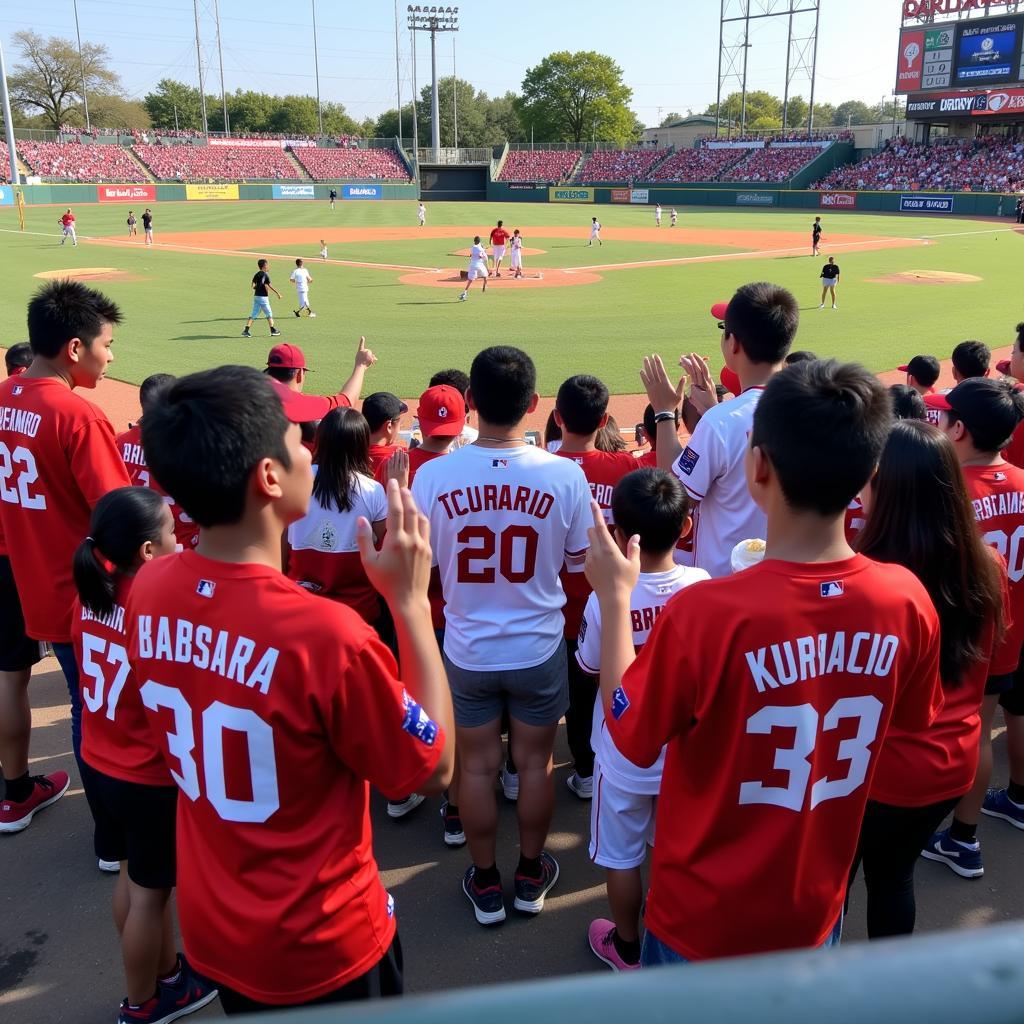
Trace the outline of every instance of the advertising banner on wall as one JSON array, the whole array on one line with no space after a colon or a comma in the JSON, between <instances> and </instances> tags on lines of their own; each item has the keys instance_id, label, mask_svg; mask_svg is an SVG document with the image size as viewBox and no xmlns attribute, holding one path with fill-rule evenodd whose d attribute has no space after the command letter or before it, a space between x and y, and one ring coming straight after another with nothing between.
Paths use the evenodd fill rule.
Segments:
<instances>
[{"instance_id":1,"label":"advertising banner on wall","mask_svg":"<svg viewBox=\"0 0 1024 1024\"><path fill-rule=\"evenodd\" d=\"M341 196L343 200L379 200L383 198L383 186L379 185L343 185L341 191Z\"/></svg>"},{"instance_id":2,"label":"advertising banner on wall","mask_svg":"<svg viewBox=\"0 0 1024 1024\"><path fill-rule=\"evenodd\" d=\"M739 192L736 196L736 205L743 206L771 206L775 204L775 197L774 193L757 192Z\"/></svg>"},{"instance_id":3,"label":"advertising banner on wall","mask_svg":"<svg viewBox=\"0 0 1024 1024\"><path fill-rule=\"evenodd\" d=\"M283 199L296 200L313 199L315 195L313 184L274 184L272 187L272 194L274 199Z\"/></svg>"},{"instance_id":4,"label":"advertising banner on wall","mask_svg":"<svg viewBox=\"0 0 1024 1024\"><path fill-rule=\"evenodd\" d=\"M610 199L612 203L625 204L629 204L631 201L631 189L610 189Z\"/></svg>"},{"instance_id":5,"label":"advertising banner on wall","mask_svg":"<svg viewBox=\"0 0 1024 1024\"><path fill-rule=\"evenodd\" d=\"M595 189L591 187L550 187L549 192L549 202L564 202L591 203L595 201Z\"/></svg>"},{"instance_id":6,"label":"advertising banner on wall","mask_svg":"<svg viewBox=\"0 0 1024 1024\"><path fill-rule=\"evenodd\" d=\"M222 184L186 184L186 200L239 200L239 187L237 183L224 183Z\"/></svg>"},{"instance_id":7,"label":"advertising banner on wall","mask_svg":"<svg viewBox=\"0 0 1024 1024\"><path fill-rule=\"evenodd\" d=\"M819 197L819 204L820 208L843 209L852 209L856 207L857 203L857 194L853 192L822 192Z\"/></svg>"},{"instance_id":8,"label":"advertising banner on wall","mask_svg":"<svg viewBox=\"0 0 1024 1024\"><path fill-rule=\"evenodd\" d=\"M900 198L900 212L945 213L952 213L954 205L954 196L950 195L923 194L913 195L902 194Z\"/></svg>"},{"instance_id":9,"label":"advertising banner on wall","mask_svg":"<svg viewBox=\"0 0 1024 1024\"><path fill-rule=\"evenodd\" d=\"M643 189L632 189L630 192L630 203L635 204L648 204L649 200L649 190L645 188Z\"/></svg>"},{"instance_id":10,"label":"advertising banner on wall","mask_svg":"<svg viewBox=\"0 0 1024 1024\"><path fill-rule=\"evenodd\" d=\"M126 202L151 203L157 200L157 185L139 184L109 185L97 185L97 198L100 203L117 202Z\"/></svg>"},{"instance_id":11,"label":"advertising banner on wall","mask_svg":"<svg viewBox=\"0 0 1024 1024\"><path fill-rule=\"evenodd\" d=\"M14 206L14 197L13 188L9 185L0 185L0 206Z\"/></svg>"}]
</instances>

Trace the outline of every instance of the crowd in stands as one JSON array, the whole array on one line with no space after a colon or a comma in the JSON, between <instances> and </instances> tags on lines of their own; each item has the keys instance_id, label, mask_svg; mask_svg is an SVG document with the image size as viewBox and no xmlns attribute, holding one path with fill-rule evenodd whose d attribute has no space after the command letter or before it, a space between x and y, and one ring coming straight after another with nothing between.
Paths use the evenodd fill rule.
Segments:
<instances>
[{"instance_id":1,"label":"crowd in stands","mask_svg":"<svg viewBox=\"0 0 1024 1024\"><path fill-rule=\"evenodd\" d=\"M809 136L806 130L796 132L782 133L773 132L747 133L742 135L722 136L708 135L700 139L702 146L715 141L746 142L764 141L773 142L796 142L803 141L809 138L814 141L854 142L854 132L845 130L812 130Z\"/></svg>"},{"instance_id":2,"label":"crowd in stands","mask_svg":"<svg viewBox=\"0 0 1024 1024\"><path fill-rule=\"evenodd\" d=\"M510 182L551 181L556 182L565 180L569 175L582 154L582 150L510 150L496 180Z\"/></svg>"},{"instance_id":3,"label":"crowd in stands","mask_svg":"<svg viewBox=\"0 0 1024 1024\"><path fill-rule=\"evenodd\" d=\"M315 181L328 181L346 178L409 181L410 177L408 169L394 149L370 149L348 148L327 149L312 147L294 149L294 156Z\"/></svg>"},{"instance_id":4,"label":"crowd in stands","mask_svg":"<svg viewBox=\"0 0 1024 1024\"><path fill-rule=\"evenodd\" d=\"M677 151L657 167L649 177L651 181L693 182L718 180L720 175L746 156L746 151L731 149L688 148Z\"/></svg>"},{"instance_id":5,"label":"crowd in stands","mask_svg":"<svg viewBox=\"0 0 1024 1024\"><path fill-rule=\"evenodd\" d=\"M821 148L814 146L786 148L769 146L764 148L751 150L745 158L722 174L720 180L736 182L774 182L787 181L812 160L821 155Z\"/></svg>"},{"instance_id":6,"label":"crowd in stands","mask_svg":"<svg viewBox=\"0 0 1024 1024\"><path fill-rule=\"evenodd\" d=\"M41 142L24 140L17 143L18 154L33 174L52 180L75 182L142 182L149 179L127 151L116 145L96 145L76 143Z\"/></svg>"},{"instance_id":7,"label":"crowd in stands","mask_svg":"<svg viewBox=\"0 0 1024 1024\"><path fill-rule=\"evenodd\" d=\"M648 180L651 169L664 155L664 150L598 150L588 156L580 172L575 178L579 181L641 181Z\"/></svg>"},{"instance_id":8,"label":"crowd in stands","mask_svg":"<svg viewBox=\"0 0 1024 1024\"><path fill-rule=\"evenodd\" d=\"M911 142L907 138L890 139L880 152L859 163L837 168L812 187L824 189L859 189L884 191L940 189L954 191L1016 191L1024 189L1024 141L998 136L986 136L973 139L938 139L928 145Z\"/></svg>"},{"instance_id":9,"label":"crowd in stands","mask_svg":"<svg viewBox=\"0 0 1024 1024\"><path fill-rule=\"evenodd\" d=\"M275 148L218 146L165 146L140 144L133 147L133 151L158 180L189 182L216 181L272 180L295 179L299 177L297 170L283 150Z\"/></svg>"},{"instance_id":10,"label":"crowd in stands","mask_svg":"<svg viewBox=\"0 0 1024 1024\"><path fill-rule=\"evenodd\" d=\"M5 142L0 141L0 184L11 182L9 160L9 152Z\"/></svg>"}]
</instances>

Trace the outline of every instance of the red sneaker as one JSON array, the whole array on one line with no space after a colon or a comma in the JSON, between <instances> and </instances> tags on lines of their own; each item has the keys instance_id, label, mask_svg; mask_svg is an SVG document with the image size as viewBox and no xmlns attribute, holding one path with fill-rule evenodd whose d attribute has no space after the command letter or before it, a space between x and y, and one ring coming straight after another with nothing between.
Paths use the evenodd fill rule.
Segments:
<instances>
[{"instance_id":1,"label":"red sneaker","mask_svg":"<svg viewBox=\"0 0 1024 1024\"><path fill-rule=\"evenodd\" d=\"M69 788L70 780L67 772L60 771L44 776L36 776L32 778L34 784L32 792L26 800L19 802L4 800L0 803L0 833L13 833L21 831L29 826L35 813L59 800Z\"/></svg>"}]
</instances>

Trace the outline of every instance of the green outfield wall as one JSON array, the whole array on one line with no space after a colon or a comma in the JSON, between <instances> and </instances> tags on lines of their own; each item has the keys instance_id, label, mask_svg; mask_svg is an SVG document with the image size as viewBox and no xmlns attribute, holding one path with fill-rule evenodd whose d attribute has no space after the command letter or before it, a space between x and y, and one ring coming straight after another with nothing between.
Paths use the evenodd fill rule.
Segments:
<instances>
[{"instance_id":1,"label":"green outfield wall","mask_svg":"<svg viewBox=\"0 0 1024 1024\"><path fill-rule=\"evenodd\" d=\"M420 196L417 183L395 183L353 180L323 183L292 181L229 184L191 185L164 183L141 183L129 185L61 184L19 185L27 205L47 204L71 206L92 203L133 203L137 205L162 201L180 201L196 199L196 193L203 192L206 199L251 201L258 200L293 202L327 200L331 188L337 189L340 201L395 200L415 200Z\"/></svg>"}]
</instances>

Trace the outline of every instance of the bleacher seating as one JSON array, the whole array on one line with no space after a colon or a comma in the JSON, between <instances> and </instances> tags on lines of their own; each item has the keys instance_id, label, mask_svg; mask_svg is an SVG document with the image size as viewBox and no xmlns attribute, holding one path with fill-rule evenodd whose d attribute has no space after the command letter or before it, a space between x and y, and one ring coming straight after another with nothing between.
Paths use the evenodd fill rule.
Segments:
<instances>
[{"instance_id":1,"label":"bleacher seating","mask_svg":"<svg viewBox=\"0 0 1024 1024\"><path fill-rule=\"evenodd\" d=\"M410 180L408 169L394 149L378 148L342 148L332 149L305 147L294 149L294 156L315 181L327 181L347 179L391 180L406 182Z\"/></svg>"},{"instance_id":2,"label":"bleacher seating","mask_svg":"<svg viewBox=\"0 0 1024 1024\"><path fill-rule=\"evenodd\" d=\"M123 148L115 145L45 142L29 141L17 141L17 150L20 157L33 173L49 181L130 183L148 181L146 174Z\"/></svg>"},{"instance_id":3,"label":"bleacher seating","mask_svg":"<svg viewBox=\"0 0 1024 1024\"><path fill-rule=\"evenodd\" d=\"M653 165L663 156L665 152L654 149L600 150L592 152L587 158L574 180L582 182L611 182L644 181L649 180L649 173Z\"/></svg>"},{"instance_id":4,"label":"bleacher seating","mask_svg":"<svg viewBox=\"0 0 1024 1024\"><path fill-rule=\"evenodd\" d=\"M188 182L264 180L297 180L301 176L282 149L269 147L170 145L146 145L138 144L132 147L133 151L158 180Z\"/></svg>"},{"instance_id":5,"label":"bleacher seating","mask_svg":"<svg viewBox=\"0 0 1024 1024\"><path fill-rule=\"evenodd\" d=\"M5 143L0 140L0 160L2 160L2 166L0 166L0 184L10 183L11 179L10 173L9 152Z\"/></svg>"},{"instance_id":6,"label":"bleacher seating","mask_svg":"<svg viewBox=\"0 0 1024 1024\"><path fill-rule=\"evenodd\" d=\"M769 183L788 181L805 166L823 153L822 148L817 146L797 147L783 147L769 146L765 148L752 150L748 156L722 174L720 180L741 183L746 182Z\"/></svg>"},{"instance_id":7,"label":"bleacher seating","mask_svg":"<svg viewBox=\"0 0 1024 1024\"><path fill-rule=\"evenodd\" d=\"M715 181L723 173L747 155L746 150L726 149L690 148L677 151L654 170L649 179L653 181L692 182Z\"/></svg>"},{"instance_id":8,"label":"bleacher seating","mask_svg":"<svg viewBox=\"0 0 1024 1024\"><path fill-rule=\"evenodd\" d=\"M508 182L559 182L566 179L582 155L581 150L510 150L497 180Z\"/></svg>"}]
</instances>

